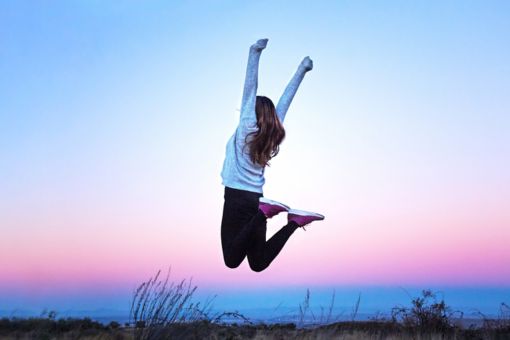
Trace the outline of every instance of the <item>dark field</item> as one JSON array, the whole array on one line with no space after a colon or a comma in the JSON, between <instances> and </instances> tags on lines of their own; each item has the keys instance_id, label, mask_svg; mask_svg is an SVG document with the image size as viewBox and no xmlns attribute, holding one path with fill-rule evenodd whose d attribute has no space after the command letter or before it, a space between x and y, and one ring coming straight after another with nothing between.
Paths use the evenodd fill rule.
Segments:
<instances>
[{"instance_id":1,"label":"dark field","mask_svg":"<svg viewBox=\"0 0 510 340\"><path fill-rule=\"evenodd\" d=\"M87 319L67 319L53 320L45 318L9 319L3 318L0 323L0 339L287 339L291 338L296 339L510 339L510 326L499 323L475 329L463 328L453 326L440 330L427 330L420 327L412 327L390 321L346 322L340 322L327 325L303 328L299 328L294 324L257 325L243 324L218 324L207 321L198 321L186 323L176 323L160 327L155 326L143 328L122 326L114 322L106 325Z\"/></svg>"}]
</instances>

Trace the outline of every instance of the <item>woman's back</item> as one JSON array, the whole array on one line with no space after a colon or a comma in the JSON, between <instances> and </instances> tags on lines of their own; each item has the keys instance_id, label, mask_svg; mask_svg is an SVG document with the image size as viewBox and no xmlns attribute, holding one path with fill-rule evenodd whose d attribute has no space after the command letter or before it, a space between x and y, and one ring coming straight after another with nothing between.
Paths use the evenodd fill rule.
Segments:
<instances>
[{"instance_id":1,"label":"woman's back","mask_svg":"<svg viewBox=\"0 0 510 340\"><path fill-rule=\"evenodd\" d=\"M223 185L233 188L262 193L262 189L265 182L264 173L265 167L252 162L249 153L249 148L245 147L245 140L248 134L258 131L258 126L253 126L245 125L241 122L227 143L226 148L226 154L221 175Z\"/></svg>"}]
</instances>

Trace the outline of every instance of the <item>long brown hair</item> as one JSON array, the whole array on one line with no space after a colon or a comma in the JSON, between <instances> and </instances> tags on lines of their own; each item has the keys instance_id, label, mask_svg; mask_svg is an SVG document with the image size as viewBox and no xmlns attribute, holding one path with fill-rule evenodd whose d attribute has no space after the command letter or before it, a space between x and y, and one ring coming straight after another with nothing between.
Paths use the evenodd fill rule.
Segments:
<instances>
[{"instance_id":1,"label":"long brown hair","mask_svg":"<svg viewBox=\"0 0 510 340\"><path fill-rule=\"evenodd\" d=\"M256 96L256 111L258 131L247 134L245 141L245 146L249 146L250 153L250 157L253 163L263 166L269 165L269 160L278 154L279 150L279 146L285 137L285 130L276 113L275 107L272 101L268 98L264 96ZM246 140L251 136L250 142Z\"/></svg>"}]
</instances>

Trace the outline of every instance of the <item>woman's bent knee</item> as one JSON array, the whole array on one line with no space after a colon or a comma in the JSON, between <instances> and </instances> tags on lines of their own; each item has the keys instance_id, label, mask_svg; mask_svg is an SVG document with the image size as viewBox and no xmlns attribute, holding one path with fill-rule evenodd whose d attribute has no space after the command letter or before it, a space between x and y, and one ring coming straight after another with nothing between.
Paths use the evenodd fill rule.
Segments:
<instances>
[{"instance_id":1,"label":"woman's bent knee","mask_svg":"<svg viewBox=\"0 0 510 340\"><path fill-rule=\"evenodd\" d=\"M240 263L225 261L225 265L229 268L233 269L237 268L240 264Z\"/></svg>"},{"instance_id":2,"label":"woman's bent knee","mask_svg":"<svg viewBox=\"0 0 510 340\"><path fill-rule=\"evenodd\" d=\"M255 272L260 272L264 270L269 266L264 264L263 264L259 262L249 262L249 265L251 269Z\"/></svg>"},{"instance_id":3,"label":"woman's bent knee","mask_svg":"<svg viewBox=\"0 0 510 340\"><path fill-rule=\"evenodd\" d=\"M241 260L234 258L230 256L224 256L224 262L226 266L232 269L239 267L239 266L242 262L243 258Z\"/></svg>"}]
</instances>

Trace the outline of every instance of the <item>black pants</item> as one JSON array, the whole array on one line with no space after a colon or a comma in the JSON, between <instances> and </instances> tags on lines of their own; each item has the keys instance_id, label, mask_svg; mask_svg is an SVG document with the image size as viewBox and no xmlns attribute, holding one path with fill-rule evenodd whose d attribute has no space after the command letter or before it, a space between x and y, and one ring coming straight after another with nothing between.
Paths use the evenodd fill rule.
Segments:
<instances>
[{"instance_id":1,"label":"black pants","mask_svg":"<svg viewBox=\"0 0 510 340\"><path fill-rule=\"evenodd\" d=\"M223 214L221 228L221 237L224 260L226 265L231 268L237 268L247 255L250 268L254 271L259 272L267 268L274 259L279 253L291 235L298 227L297 223L292 222L284 226L266 242L266 218L262 211L258 209L260 193L225 187Z\"/></svg>"}]
</instances>

